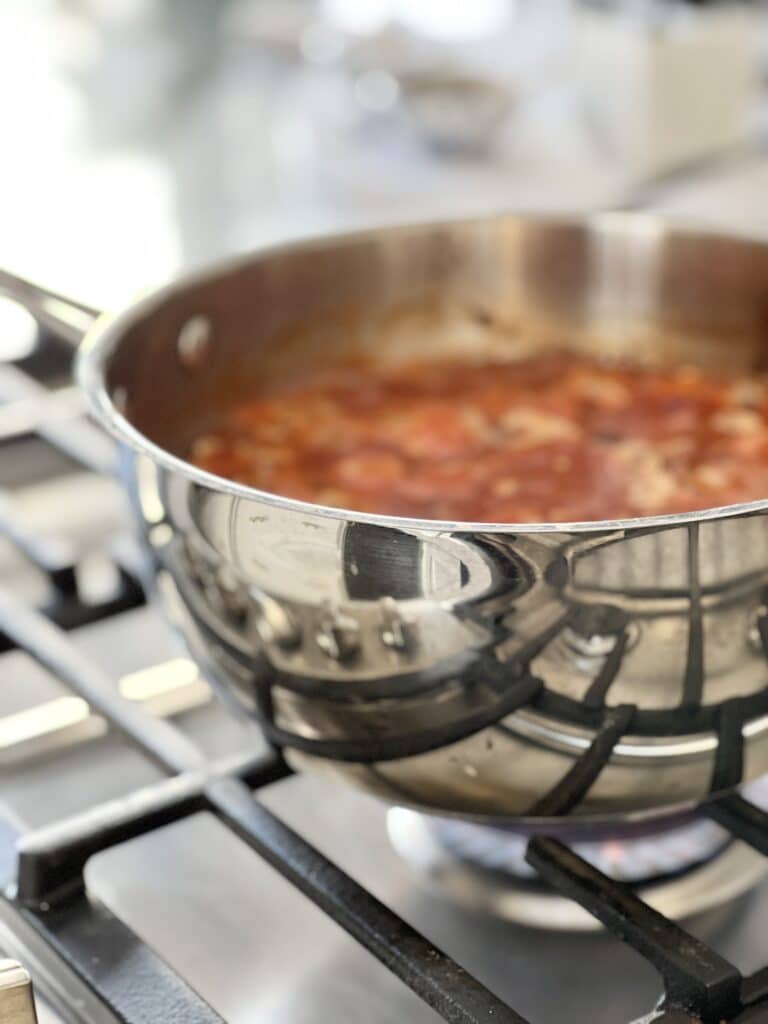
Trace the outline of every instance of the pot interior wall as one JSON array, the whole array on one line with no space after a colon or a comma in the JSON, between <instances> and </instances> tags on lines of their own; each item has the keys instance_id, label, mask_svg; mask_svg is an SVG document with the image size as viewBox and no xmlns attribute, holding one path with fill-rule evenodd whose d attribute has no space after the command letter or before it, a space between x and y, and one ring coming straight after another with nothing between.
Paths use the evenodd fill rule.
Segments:
<instances>
[{"instance_id":1,"label":"pot interior wall","mask_svg":"<svg viewBox=\"0 0 768 1024\"><path fill-rule=\"evenodd\" d=\"M266 253L165 293L124 333L108 360L107 384L112 395L121 390L131 423L156 443L184 457L192 438L212 424L223 406L258 390L284 387L317 367L352 361L379 362L434 358L515 359L545 347L595 353L603 357L657 363L687 361L710 367L764 369L768 334L768 247L748 241L674 231L645 216L605 215L585 224L511 217L391 229L348 238L319 241ZM179 357L179 337L193 318L202 318L210 333L206 354L191 368Z\"/></svg>"}]
</instances>

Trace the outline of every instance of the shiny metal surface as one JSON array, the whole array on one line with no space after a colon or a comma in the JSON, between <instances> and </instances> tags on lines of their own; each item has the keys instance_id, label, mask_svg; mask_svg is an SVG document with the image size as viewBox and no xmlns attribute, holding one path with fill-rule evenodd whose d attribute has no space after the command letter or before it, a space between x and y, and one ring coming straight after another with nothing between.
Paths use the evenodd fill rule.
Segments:
<instances>
[{"instance_id":1,"label":"shiny metal surface","mask_svg":"<svg viewBox=\"0 0 768 1024\"><path fill-rule=\"evenodd\" d=\"M287 753L292 764L342 778L400 804L532 826L555 819L637 818L678 809L768 770L764 586L768 579L766 502L683 515L584 524L475 524L420 521L353 513L291 501L211 476L184 462L188 444L216 415L217 402L238 397L259 382L361 352L385 362L415 356L515 357L547 345L653 361L688 361L731 368L764 365L768 312L768 249L761 244L673 229L651 216L607 214L582 222L509 217L389 230L280 248L223 266L160 291L90 332L80 359L80 375L98 418L126 445L123 472L156 569L163 602L202 665Z\"/></svg>"}]
</instances>

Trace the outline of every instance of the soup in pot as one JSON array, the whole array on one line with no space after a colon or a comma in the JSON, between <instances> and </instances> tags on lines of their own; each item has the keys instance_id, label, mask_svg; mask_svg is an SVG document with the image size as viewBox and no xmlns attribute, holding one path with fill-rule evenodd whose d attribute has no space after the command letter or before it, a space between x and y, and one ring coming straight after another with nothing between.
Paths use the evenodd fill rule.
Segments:
<instances>
[{"instance_id":1,"label":"soup in pot","mask_svg":"<svg viewBox=\"0 0 768 1024\"><path fill-rule=\"evenodd\" d=\"M614 364L565 353L547 353L517 362L414 362L393 368L349 367L330 369L283 390L260 394L226 411L215 430L197 439L190 454L193 462L206 470L259 489L306 501L361 511L430 519L479 522L570 522L666 514L761 499L768 496L768 376L730 376L689 366L663 369Z\"/></svg>"}]
</instances>

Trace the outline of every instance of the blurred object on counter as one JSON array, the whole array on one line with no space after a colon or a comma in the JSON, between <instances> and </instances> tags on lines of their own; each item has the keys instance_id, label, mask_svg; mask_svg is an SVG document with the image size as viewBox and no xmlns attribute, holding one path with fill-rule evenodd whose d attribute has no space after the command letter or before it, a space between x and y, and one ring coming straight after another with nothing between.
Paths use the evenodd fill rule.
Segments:
<instances>
[{"instance_id":1,"label":"blurred object on counter","mask_svg":"<svg viewBox=\"0 0 768 1024\"><path fill-rule=\"evenodd\" d=\"M566 70L565 48L570 0L550 0L546 4L529 0L479 0L467 5L447 5L436 0L321 0L316 4L290 3L273 11L273 0L240 0L229 23L236 34L247 37L267 50L293 56L296 65L323 71L345 87L337 95L331 118L349 129L367 131L372 119L382 129L405 131L444 157L488 154L496 147L522 92L548 89ZM390 124L382 124L382 114L390 118Z\"/></svg>"},{"instance_id":2,"label":"blurred object on counter","mask_svg":"<svg viewBox=\"0 0 768 1024\"><path fill-rule=\"evenodd\" d=\"M522 93L546 91L566 72L565 47L570 3L566 0L551 0L547 3L524 0L483 0L463 5L449 5L431 0L385 0L372 6L387 10L387 16L367 32L352 31L361 6L349 0L323 0L321 8L345 30L351 32L346 57L352 75L374 67L387 70L399 84L401 125L443 158L490 155L498 147L504 149L514 131L510 116L517 110Z\"/></svg>"},{"instance_id":3,"label":"blurred object on counter","mask_svg":"<svg viewBox=\"0 0 768 1024\"><path fill-rule=\"evenodd\" d=\"M447 154L480 154L488 152L514 106L514 97L510 88L486 79L474 77L465 74L435 71L407 73L400 78L404 108L413 126L436 151Z\"/></svg>"},{"instance_id":4,"label":"blurred object on counter","mask_svg":"<svg viewBox=\"0 0 768 1024\"><path fill-rule=\"evenodd\" d=\"M588 124L596 144L606 157L624 165L631 179L660 174L748 141L750 119L759 87L759 64L756 44L763 15L759 6L738 2L691 3L684 0L605 0L583 4L577 14L575 38L576 71L585 106Z\"/></svg>"},{"instance_id":5,"label":"blurred object on counter","mask_svg":"<svg viewBox=\"0 0 768 1024\"><path fill-rule=\"evenodd\" d=\"M621 168L596 165L594 149L572 96L568 52L572 0L482 0L466 5L448 5L440 0L318 0L312 3L272 0L235 0L226 18L224 48L232 77L233 58L241 78L254 78L254 67L270 65L271 152L282 191L307 198L280 212L280 233L294 234L291 223L299 214L310 232L375 223L485 212L497 208L586 209L602 201L614 202L621 189Z\"/></svg>"}]
</instances>

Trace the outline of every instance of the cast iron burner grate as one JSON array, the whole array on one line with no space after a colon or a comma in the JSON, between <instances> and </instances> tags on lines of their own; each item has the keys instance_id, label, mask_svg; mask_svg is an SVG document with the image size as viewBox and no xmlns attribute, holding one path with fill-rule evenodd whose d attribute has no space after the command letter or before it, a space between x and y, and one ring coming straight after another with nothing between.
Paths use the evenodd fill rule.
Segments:
<instances>
[{"instance_id":1,"label":"cast iron burner grate","mask_svg":"<svg viewBox=\"0 0 768 1024\"><path fill-rule=\"evenodd\" d=\"M291 774L278 751L241 765L238 770L208 762L181 730L126 700L68 638L66 629L118 613L143 599L134 566L118 556L121 583L117 595L99 606L85 605L78 592L76 566L61 558L46 540L30 534L4 502L0 516L0 534L14 542L49 578L53 599L48 609L35 609L0 589L0 630L6 647L22 648L166 773L167 778L128 796L17 838L10 829L0 833L0 864L8 864L0 905L0 918L30 945L58 957L122 1023L129 1024L174 1021L214 1022L222 1019L117 917L87 896L84 879L85 865L94 854L203 810L209 811L369 951L446 1020L458 1024L521 1022L524 1018L264 807L259 794ZM715 951L642 902L627 885L609 879L553 837L532 838L525 857L543 879L563 895L574 900L655 967L663 984L664 1000L648 1019L660 1024L743 1022L768 1019L768 967L747 978ZM87 466L104 469L104 437L80 419L52 427L45 415L46 404L56 402L16 368L2 367L0 398L25 401L22 429L41 436ZM768 856L768 815L737 795L715 800L705 812L739 839ZM28 400L38 403L33 416Z\"/></svg>"}]
</instances>

